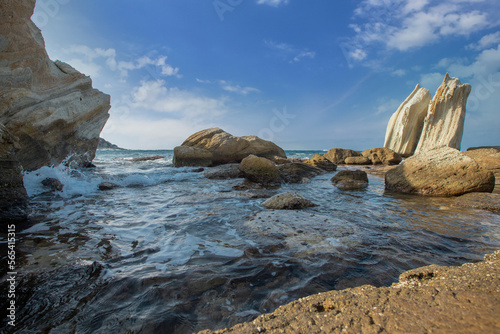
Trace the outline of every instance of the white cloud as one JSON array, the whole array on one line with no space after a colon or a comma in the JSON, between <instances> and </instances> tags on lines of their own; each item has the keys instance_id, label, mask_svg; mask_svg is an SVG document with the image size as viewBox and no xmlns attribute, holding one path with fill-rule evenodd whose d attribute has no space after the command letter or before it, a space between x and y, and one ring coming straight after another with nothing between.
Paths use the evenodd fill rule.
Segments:
<instances>
[{"instance_id":1,"label":"white cloud","mask_svg":"<svg viewBox=\"0 0 500 334\"><path fill-rule=\"evenodd\" d=\"M295 63L300 62L303 58L315 59L316 53L307 49L301 49L289 44L285 43L281 43L270 40L263 41L266 46L270 49L274 51L282 57L286 59L290 63Z\"/></svg>"},{"instance_id":2,"label":"white cloud","mask_svg":"<svg viewBox=\"0 0 500 334\"><path fill-rule=\"evenodd\" d=\"M226 98L216 99L198 94L194 92L180 89L176 87L167 87L165 80L154 80L152 81L141 81L140 86L135 88L132 95L133 107L136 109L150 110L156 112L169 113L176 118L191 118L196 117L202 119L211 119L212 117L219 116L227 112L226 102Z\"/></svg>"},{"instance_id":3,"label":"white cloud","mask_svg":"<svg viewBox=\"0 0 500 334\"><path fill-rule=\"evenodd\" d=\"M394 70L392 73L393 76L402 77L405 75L406 75L406 71L402 69L396 69L398 70Z\"/></svg>"},{"instance_id":4,"label":"white cloud","mask_svg":"<svg viewBox=\"0 0 500 334\"><path fill-rule=\"evenodd\" d=\"M441 60L438 65L443 67L454 76L466 78L474 77L487 76L500 71L500 43L494 48L484 50L477 56L473 62L467 65L463 60L455 61L448 59Z\"/></svg>"},{"instance_id":5,"label":"white cloud","mask_svg":"<svg viewBox=\"0 0 500 334\"><path fill-rule=\"evenodd\" d=\"M258 4L262 4L271 6L276 7L280 6L281 5L287 5L289 2L289 0L258 0L257 3Z\"/></svg>"},{"instance_id":6,"label":"white cloud","mask_svg":"<svg viewBox=\"0 0 500 334\"><path fill-rule=\"evenodd\" d=\"M477 43L473 43L469 44L466 48L469 49L482 50L500 43L500 31L497 31L497 32L486 35L481 38Z\"/></svg>"},{"instance_id":7,"label":"white cloud","mask_svg":"<svg viewBox=\"0 0 500 334\"><path fill-rule=\"evenodd\" d=\"M224 80L220 80L219 82L223 90L230 92L239 94L243 95L247 95L250 93L256 92L260 92L261 91L256 88L250 87L241 87L240 85L236 85L229 83L228 82Z\"/></svg>"}]
</instances>

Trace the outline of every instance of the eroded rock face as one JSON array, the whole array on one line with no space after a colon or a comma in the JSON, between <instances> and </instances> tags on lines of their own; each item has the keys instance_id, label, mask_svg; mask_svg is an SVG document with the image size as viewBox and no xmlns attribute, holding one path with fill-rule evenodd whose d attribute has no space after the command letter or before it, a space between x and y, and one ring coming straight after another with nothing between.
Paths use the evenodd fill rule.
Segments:
<instances>
[{"instance_id":1,"label":"eroded rock face","mask_svg":"<svg viewBox=\"0 0 500 334\"><path fill-rule=\"evenodd\" d=\"M428 108L431 100L431 96L428 89L422 88L417 84L414 90L400 106L390 119L386 131L384 147L388 148L405 157L413 155L418 144L422 132L424 120L427 114Z\"/></svg>"},{"instance_id":2,"label":"eroded rock face","mask_svg":"<svg viewBox=\"0 0 500 334\"><path fill-rule=\"evenodd\" d=\"M230 134L219 128L212 128L197 132L186 139L182 145L174 149L174 166L178 167L199 165L203 163L201 166L212 166L229 163L240 162L246 157L252 154L256 156L272 159L281 158L286 159L286 155L283 149L271 142L267 141L255 136L249 136L237 137Z\"/></svg>"},{"instance_id":3,"label":"eroded rock face","mask_svg":"<svg viewBox=\"0 0 500 334\"><path fill-rule=\"evenodd\" d=\"M402 161L402 157L399 154L388 148L383 147L381 148L375 148L364 151L360 154L370 160L373 165L391 165L398 164Z\"/></svg>"},{"instance_id":4,"label":"eroded rock face","mask_svg":"<svg viewBox=\"0 0 500 334\"><path fill-rule=\"evenodd\" d=\"M484 169L479 166L477 162L463 154L458 150L445 146L410 157L397 167L387 172L385 176L385 183L386 189L398 192L430 196L456 196L472 192L492 192L495 186L495 178L492 172Z\"/></svg>"},{"instance_id":5,"label":"eroded rock face","mask_svg":"<svg viewBox=\"0 0 500 334\"><path fill-rule=\"evenodd\" d=\"M110 97L92 88L92 83L90 78L80 73L70 66L60 61L52 62L47 55L43 38L40 31L30 19L36 2L32 0L3 0L0 16L0 120L12 134L19 138L20 149L17 156L24 169L30 170L49 165L56 165L65 160L81 166L89 165L95 156L95 152L99 141L99 135L109 116Z\"/></svg>"},{"instance_id":6,"label":"eroded rock face","mask_svg":"<svg viewBox=\"0 0 500 334\"><path fill-rule=\"evenodd\" d=\"M462 84L458 78L450 77L447 73L442 84L438 89L429 107L424 123L421 136L417 147L414 154L428 151L441 146L446 146L460 150L461 143L463 132L467 99L472 87L468 84Z\"/></svg>"},{"instance_id":7,"label":"eroded rock face","mask_svg":"<svg viewBox=\"0 0 500 334\"><path fill-rule=\"evenodd\" d=\"M0 225L12 222L23 221L27 219L27 208L28 196L23 183L22 168L16 157L16 151L19 147L18 140L0 123L0 221Z\"/></svg>"},{"instance_id":8,"label":"eroded rock face","mask_svg":"<svg viewBox=\"0 0 500 334\"><path fill-rule=\"evenodd\" d=\"M338 165L339 164L345 164L345 159L348 157L353 157L362 156L359 152L349 149L333 148L328 151L328 152L324 154L324 157L333 163Z\"/></svg>"},{"instance_id":9,"label":"eroded rock face","mask_svg":"<svg viewBox=\"0 0 500 334\"><path fill-rule=\"evenodd\" d=\"M319 154L315 154L311 159L305 161L305 163L310 165L321 169L327 171L336 171L337 167L337 165L336 165L329 160L327 159L323 156Z\"/></svg>"}]
</instances>

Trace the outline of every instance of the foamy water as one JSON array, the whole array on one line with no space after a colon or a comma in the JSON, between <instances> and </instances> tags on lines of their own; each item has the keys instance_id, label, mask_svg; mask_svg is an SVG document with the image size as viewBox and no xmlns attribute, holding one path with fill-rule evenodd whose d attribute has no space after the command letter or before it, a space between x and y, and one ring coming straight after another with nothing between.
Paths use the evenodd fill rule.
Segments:
<instances>
[{"instance_id":1,"label":"foamy water","mask_svg":"<svg viewBox=\"0 0 500 334\"><path fill-rule=\"evenodd\" d=\"M254 191L235 191L231 189L243 180L209 180L192 168L172 168L172 151L99 151L94 162L96 169L74 170L59 166L26 173L24 179L33 207L32 220L38 223L19 234L18 249L23 265L20 269L19 332L44 332L110 333L187 333L208 328L214 329L249 320L282 304L313 293L365 284L386 285L394 282L402 271L428 264L455 265L477 260L500 246L500 216L486 211L454 208L451 199L413 197L384 192L383 178L370 175L370 185L367 190L344 192L332 187L330 179L335 173L329 173L313 178L311 183L283 185L276 193L293 190L319 205L302 211L274 211L264 209ZM64 185L63 193L48 193L40 182L48 177L58 178ZM121 187L108 191L100 191L97 186L106 180ZM131 158L160 155L166 158L152 161L132 162ZM316 151L287 153L289 157L311 157Z\"/></svg>"}]
</instances>

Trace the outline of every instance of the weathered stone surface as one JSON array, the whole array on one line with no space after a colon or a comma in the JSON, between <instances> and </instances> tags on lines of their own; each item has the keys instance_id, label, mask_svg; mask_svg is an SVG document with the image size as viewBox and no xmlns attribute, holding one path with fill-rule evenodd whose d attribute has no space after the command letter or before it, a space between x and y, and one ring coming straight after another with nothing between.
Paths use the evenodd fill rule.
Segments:
<instances>
[{"instance_id":1,"label":"weathered stone surface","mask_svg":"<svg viewBox=\"0 0 500 334\"><path fill-rule=\"evenodd\" d=\"M381 148L375 148L366 150L360 153L367 158L375 165L381 164L384 165L389 165L398 164L402 161L402 157L391 149L383 147Z\"/></svg>"},{"instance_id":2,"label":"weathered stone surface","mask_svg":"<svg viewBox=\"0 0 500 334\"><path fill-rule=\"evenodd\" d=\"M23 182L22 168L16 157L16 152L19 147L18 140L0 123L0 221L0 225L6 224L12 222L23 221L27 219L28 196Z\"/></svg>"},{"instance_id":3,"label":"weathered stone surface","mask_svg":"<svg viewBox=\"0 0 500 334\"><path fill-rule=\"evenodd\" d=\"M243 178L244 174L239 170L239 164L225 164L227 165L222 165L210 168L205 170L204 176L209 179L217 179L221 180L224 179Z\"/></svg>"},{"instance_id":4,"label":"weathered stone surface","mask_svg":"<svg viewBox=\"0 0 500 334\"><path fill-rule=\"evenodd\" d=\"M338 165L339 164L345 164L345 159L348 157L352 157L361 156L360 152L359 152L349 149L333 148L328 151L328 152L324 154L324 157L329 160L333 163Z\"/></svg>"},{"instance_id":5,"label":"weathered stone surface","mask_svg":"<svg viewBox=\"0 0 500 334\"><path fill-rule=\"evenodd\" d=\"M95 155L100 133L109 116L110 97L92 88L91 79L80 73L67 64L58 61L52 63L46 52L43 38L40 31L30 19L34 9L35 1L29 0L3 0L0 15L0 100L0 120L12 134L19 138L20 149L17 156L25 170L35 169L48 165L56 165L64 161L80 166L86 166L90 164Z\"/></svg>"},{"instance_id":6,"label":"weathered stone surface","mask_svg":"<svg viewBox=\"0 0 500 334\"><path fill-rule=\"evenodd\" d=\"M174 167L200 166L208 167L213 165L213 154L209 151L205 149L196 147L186 146L179 146L174 148L174 154L173 163Z\"/></svg>"},{"instance_id":7,"label":"weathered stone surface","mask_svg":"<svg viewBox=\"0 0 500 334\"><path fill-rule=\"evenodd\" d=\"M370 159L364 156L358 156L356 157L347 157L345 160L345 164L350 165L371 165L372 163Z\"/></svg>"},{"instance_id":8,"label":"weathered stone surface","mask_svg":"<svg viewBox=\"0 0 500 334\"><path fill-rule=\"evenodd\" d=\"M246 157L252 154L256 156L272 159L277 159L281 158L286 159L286 155L283 149L282 149L272 142L261 139L255 136L250 136L236 137L218 128L212 128L197 132L186 139L180 147L191 147L198 151L191 151L188 157L179 155L185 151L177 146L174 150L174 164L176 167L185 166L193 166L197 159L194 153L199 152L203 157L202 161L208 154L204 151L211 153L212 157L212 161L210 165L204 165L202 166L218 165L228 163L240 162ZM189 157L195 162L190 164Z\"/></svg>"},{"instance_id":9,"label":"weathered stone surface","mask_svg":"<svg viewBox=\"0 0 500 334\"><path fill-rule=\"evenodd\" d=\"M332 171L336 171L337 167L337 165L336 165L329 160L327 159L323 156L319 154L315 154L311 159L305 161L305 163L329 172Z\"/></svg>"},{"instance_id":10,"label":"weathered stone surface","mask_svg":"<svg viewBox=\"0 0 500 334\"><path fill-rule=\"evenodd\" d=\"M486 148L470 149L463 153L473 159L483 168L489 170L494 173L496 181L496 187L495 191L497 191L500 185L500 149L491 147L493 148Z\"/></svg>"},{"instance_id":11,"label":"weathered stone surface","mask_svg":"<svg viewBox=\"0 0 500 334\"><path fill-rule=\"evenodd\" d=\"M461 143L463 132L467 99L472 87L468 84L462 84L458 78L451 78L447 73L442 83L432 101L427 114L417 148L416 147L415 154L422 153L441 146L446 146L460 150Z\"/></svg>"},{"instance_id":12,"label":"weathered stone surface","mask_svg":"<svg viewBox=\"0 0 500 334\"><path fill-rule=\"evenodd\" d=\"M307 179L323 174L324 172L323 170L313 166L307 164L302 162L294 162L289 164L279 165L278 167L282 178L285 182L290 183L300 183Z\"/></svg>"},{"instance_id":13,"label":"weathered stone surface","mask_svg":"<svg viewBox=\"0 0 500 334\"><path fill-rule=\"evenodd\" d=\"M457 150L446 146L410 157L396 168L386 173L385 178L385 183L386 189L399 192L430 196L456 196L471 192L492 192L495 185L495 178L492 172L486 170L480 167L477 162L463 154Z\"/></svg>"},{"instance_id":14,"label":"weathered stone surface","mask_svg":"<svg viewBox=\"0 0 500 334\"><path fill-rule=\"evenodd\" d=\"M422 88L417 84L413 91L400 106L390 119L386 131L384 147L388 148L405 157L413 155L420 139L424 122L431 100L431 96L428 89Z\"/></svg>"},{"instance_id":15,"label":"weathered stone surface","mask_svg":"<svg viewBox=\"0 0 500 334\"><path fill-rule=\"evenodd\" d=\"M337 173L330 181L338 188L342 190L348 190L363 189L367 187L369 183L367 174L365 171L357 170L344 170Z\"/></svg>"},{"instance_id":16,"label":"weathered stone surface","mask_svg":"<svg viewBox=\"0 0 500 334\"><path fill-rule=\"evenodd\" d=\"M287 192L280 194L276 195L263 202L262 205L268 209L281 210L298 210L303 209L309 207L313 207L317 205L306 199L300 195L294 192Z\"/></svg>"},{"instance_id":17,"label":"weathered stone surface","mask_svg":"<svg viewBox=\"0 0 500 334\"><path fill-rule=\"evenodd\" d=\"M292 334L305 333L452 333L500 333L500 319L497 314L500 304L500 250L486 256L482 262L465 264L459 267L446 267L434 265L408 271L400 275L399 282L389 287L376 288L368 285L337 291L333 291L305 297L280 307L273 313L261 315L251 322L243 323L227 329L199 332L204 334L213 333L236 333L240 334L269 333L288 333Z\"/></svg>"},{"instance_id":18,"label":"weathered stone surface","mask_svg":"<svg viewBox=\"0 0 500 334\"><path fill-rule=\"evenodd\" d=\"M254 155L250 155L243 159L239 165L239 169L248 180L254 182L258 183L262 185L275 185L281 183L281 177L280 172L277 166L272 162L266 158L258 157Z\"/></svg>"},{"instance_id":19,"label":"weathered stone surface","mask_svg":"<svg viewBox=\"0 0 500 334\"><path fill-rule=\"evenodd\" d=\"M479 209L492 211L496 212L500 212L500 194L482 193L470 193L457 197L454 202L453 205L461 207Z\"/></svg>"}]
</instances>

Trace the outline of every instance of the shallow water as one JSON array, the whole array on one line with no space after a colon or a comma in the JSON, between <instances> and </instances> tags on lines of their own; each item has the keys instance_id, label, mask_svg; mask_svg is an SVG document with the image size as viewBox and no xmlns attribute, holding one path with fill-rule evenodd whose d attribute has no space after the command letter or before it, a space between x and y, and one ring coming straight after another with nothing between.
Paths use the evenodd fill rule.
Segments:
<instances>
[{"instance_id":1,"label":"shallow water","mask_svg":"<svg viewBox=\"0 0 500 334\"><path fill-rule=\"evenodd\" d=\"M47 168L24 175L34 210L31 218L38 223L18 234L17 246L19 266L16 333L110 333L187 333L208 328L215 329L250 320L281 305L309 294L367 284L379 286L392 284L403 271L428 264L453 265L480 260L484 254L500 248L500 216L486 211L451 207L451 199L408 196L385 192L383 178L370 175L370 185L367 190L343 192L330 185L331 173L314 178L311 183L285 185L275 193L293 190L319 205L302 211L267 211L253 192L231 190L240 180L209 180L191 168L171 168L172 151L99 151L92 170L76 171L61 167ZM47 177L58 177L64 184L64 192L57 195L46 193L40 182ZM103 181L111 181L123 187L109 191L99 191L97 185ZM164 159L132 163L131 157L163 155ZM307 157L316 152L286 152L291 157Z\"/></svg>"}]
</instances>

